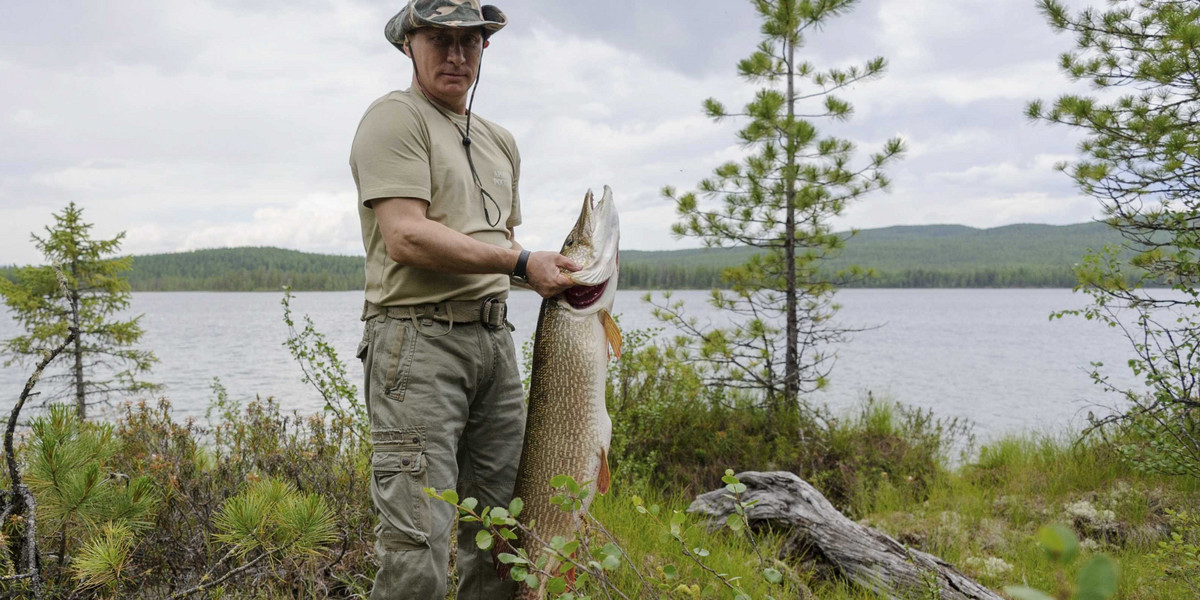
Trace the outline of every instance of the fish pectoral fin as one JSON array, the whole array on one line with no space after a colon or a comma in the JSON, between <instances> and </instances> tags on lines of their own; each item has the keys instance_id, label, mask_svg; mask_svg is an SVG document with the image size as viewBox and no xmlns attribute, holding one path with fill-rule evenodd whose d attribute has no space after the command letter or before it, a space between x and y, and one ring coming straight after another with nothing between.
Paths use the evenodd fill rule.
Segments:
<instances>
[{"instance_id":1,"label":"fish pectoral fin","mask_svg":"<svg viewBox=\"0 0 1200 600\"><path fill-rule=\"evenodd\" d=\"M607 449L602 447L600 450L600 463L599 472L596 479L597 491L601 494L605 494L609 491L611 483L611 476L608 462Z\"/></svg>"},{"instance_id":2,"label":"fish pectoral fin","mask_svg":"<svg viewBox=\"0 0 1200 600\"><path fill-rule=\"evenodd\" d=\"M610 350L610 357L614 356L619 359L621 355L622 339L621 333L613 317L609 314L607 310L600 310L599 314Z\"/></svg>"}]
</instances>

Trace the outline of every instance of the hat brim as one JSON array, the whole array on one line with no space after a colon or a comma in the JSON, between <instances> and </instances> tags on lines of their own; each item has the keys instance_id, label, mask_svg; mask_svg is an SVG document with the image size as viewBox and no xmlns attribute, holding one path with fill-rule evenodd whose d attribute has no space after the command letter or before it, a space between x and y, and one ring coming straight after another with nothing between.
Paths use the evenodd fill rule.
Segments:
<instances>
[{"instance_id":1,"label":"hat brim","mask_svg":"<svg viewBox=\"0 0 1200 600\"><path fill-rule=\"evenodd\" d=\"M426 18L414 12L410 14L407 7L391 18L385 27L385 35L389 42L398 49L402 49L405 36L416 29L427 28L459 29L482 28L484 32L484 37L487 38L507 25L507 17L500 9L493 5L483 5L480 9L482 20L474 20L439 21Z\"/></svg>"}]
</instances>

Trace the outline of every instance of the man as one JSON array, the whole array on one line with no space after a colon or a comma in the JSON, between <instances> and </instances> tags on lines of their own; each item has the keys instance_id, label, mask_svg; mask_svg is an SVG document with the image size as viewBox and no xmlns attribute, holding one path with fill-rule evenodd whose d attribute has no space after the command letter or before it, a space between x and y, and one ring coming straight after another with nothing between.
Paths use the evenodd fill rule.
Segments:
<instances>
[{"instance_id":1,"label":"man","mask_svg":"<svg viewBox=\"0 0 1200 600\"><path fill-rule=\"evenodd\" d=\"M457 489L461 497L476 497L482 505L508 505L512 494L522 446L525 410L513 344L505 317L510 274L547 298L573 285L560 271L579 268L557 252L527 252L515 241L513 229L522 221L518 194L519 156L510 132L469 112L469 99L489 37L506 25L507 17L493 5L480 7L477 0L411 0L385 27L386 38L411 60L414 72L409 90L389 93L369 106L355 134L350 163L359 194L359 212L366 255L365 331L358 355L364 362L366 394L373 446L371 492L377 518L375 550L380 564L371 599L441 600L446 595L449 537L455 511L444 502L431 502L422 488ZM458 532L459 600L508 598L513 583L497 578L490 553L478 550L474 539L479 525L463 523Z\"/></svg>"}]
</instances>

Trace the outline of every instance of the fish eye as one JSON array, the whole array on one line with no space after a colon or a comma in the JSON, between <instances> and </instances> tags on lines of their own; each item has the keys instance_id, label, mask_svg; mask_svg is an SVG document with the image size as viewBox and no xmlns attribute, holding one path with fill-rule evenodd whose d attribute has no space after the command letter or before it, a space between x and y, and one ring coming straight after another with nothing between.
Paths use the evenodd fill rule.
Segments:
<instances>
[{"instance_id":1,"label":"fish eye","mask_svg":"<svg viewBox=\"0 0 1200 600\"><path fill-rule=\"evenodd\" d=\"M564 246L570 246L574 244L574 242L573 238L568 238L565 242Z\"/></svg>"}]
</instances>

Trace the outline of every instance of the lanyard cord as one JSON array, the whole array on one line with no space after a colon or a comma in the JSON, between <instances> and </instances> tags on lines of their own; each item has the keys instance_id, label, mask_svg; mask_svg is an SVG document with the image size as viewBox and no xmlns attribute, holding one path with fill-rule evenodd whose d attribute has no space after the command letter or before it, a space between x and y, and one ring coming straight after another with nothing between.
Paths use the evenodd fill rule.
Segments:
<instances>
[{"instance_id":1,"label":"lanyard cord","mask_svg":"<svg viewBox=\"0 0 1200 600\"><path fill-rule=\"evenodd\" d=\"M453 119L438 106L421 82L418 74L415 58L411 56L412 50L410 45L409 50L416 81L422 92L438 112L442 114L455 129L460 136L466 155L473 180L480 192L483 205L485 220L490 227L498 226L502 213L502 209L496 200L485 190L474 164L471 149L472 142L470 135L474 94L478 87L481 71L483 49L480 50L480 56L476 72L476 79L473 85L467 109L467 123L465 133ZM495 222L492 221L488 207L489 200L495 206L497 213Z\"/></svg>"}]
</instances>

